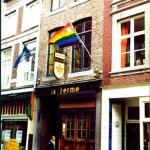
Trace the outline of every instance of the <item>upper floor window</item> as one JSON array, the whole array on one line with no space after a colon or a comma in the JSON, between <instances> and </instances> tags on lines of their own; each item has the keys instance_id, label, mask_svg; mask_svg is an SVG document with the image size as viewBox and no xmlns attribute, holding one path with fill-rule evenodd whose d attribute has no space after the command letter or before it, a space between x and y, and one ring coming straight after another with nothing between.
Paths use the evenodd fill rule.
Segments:
<instances>
[{"instance_id":1,"label":"upper floor window","mask_svg":"<svg viewBox=\"0 0 150 150\"><path fill-rule=\"evenodd\" d=\"M49 76L53 75L54 65L54 58L55 60L54 55L56 51L58 52L62 52L64 50L60 48L58 48L60 47L55 44L49 44L48 55L47 71L47 76ZM57 31L59 30L56 30L50 33L50 37L54 35L56 32Z\"/></svg>"},{"instance_id":2,"label":"upper floor window","mask_svg":"<svg viewBox=\"0 0 150 150\"><path fill-rule=\"evenodd\" d=\"M119 22L120 27L121 31L121 37L120 41L121 49L121 68L130 67L141 65L144 65L145 61L145 19L143 15L138 15L140 16L133 17L128 19L124 21Z\"/></svg>"},{"instance_id":3,"label":"upper floor window","mask_svg":"<svg viewBox=\"0 0 150 150\"><path fill-rule=\"evenodd\" d=\"M30 51L31 55L32 56L28 58L20 63L18 67L19 67L18 72L18 80L20 80L20 82L25 81L34 81L35 64L35 60L36 44L36 40L32 40L32 41L25 42L24 45L26 45L27 49Z\"/></svg>"},{"instance_id":4,"label":"upper floor window","mask_svg":"<svg viewBox=\"0 0 150 150\"><path fill-rule=\"evenodd\" d=\"M27 4L24 10L23 21L23 30L25 30L35 26L39 24L40 18L40 4L38 0L34 1L33 1Z\"/></svg>"},{"instance_id":5,"label":"upper floor window","mask_svg":"<svg viewBox=\"0 0 150 150\"><path fill-rule=\"evenodd\" d=\"M150 19L149 14L150 16L149 6L147 5L139 5L139 6L116 13L112 15L112 64L111 62L112 71L111 69L112 74L119 73L119 74L123 72L133 71L134 74L136 70L147 68L150 66L150 41L150 32L149 23Z\"/></svg>"},{"instance_id":6,"label":"upper floor window","mask_svg":"<svg viewBox=\"0 0 150 150\"><path fill-rule=\"evenodd\" d=\"M64 0L51 0L51 11L57 10L58 9L64 6Z\"/></svg>"},{"instance_id":7,"label":"upper floor window","mask_svg":"<svg viewBox=\"0 0 150 150\"><path fill-rule=\"evenodd\" d=\"M81 44L78 44L74 46L73 45L73 49L72 53L73 51L72 62L72 72L74 72L90 69L91 65L91 59L87 51L83 45L83 44L79 43ZM91 44L92 24L91 18L87 18L89 19L86 19L80 22L78 22L74 24L75 26L76 31L81 39L85 45L89 52L90 54L91 52Z\"/></svg>"},{"instance_id":8,"label":"upper floor window","mask_svg":"<svg viewBox=\"0 0 150 150\"><path fill-rule=\"evenodd\" d=\"M1 62L2 60L1 65L1 70L2 68L1 74L2 79L1 77L1 79L2 83L1 81L2 87L3 88L4 88L8 86L10 81L11 75L11 70L12 66L11 61L11 48L10 48L3 50L1 53L1 59L2 57Z\"/></svg>"},{"instance_id":9,"label":"upper floor window","mask_svg":"<svg viewBox=\"0 0 150 150\"><path fill-rule=\"evenodd\" d=\"M16 11L14 11L10 13L5 15L4 17L3 15L2 28L2 38L8 37L16 34L17 22L17 16Z\"/></svg>"}]
</instances>

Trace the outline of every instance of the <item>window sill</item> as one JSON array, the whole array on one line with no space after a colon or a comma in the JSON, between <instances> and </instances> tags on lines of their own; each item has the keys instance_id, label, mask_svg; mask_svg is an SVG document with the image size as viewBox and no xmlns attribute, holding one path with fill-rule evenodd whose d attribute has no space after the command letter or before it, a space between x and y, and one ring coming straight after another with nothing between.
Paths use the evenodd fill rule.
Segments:
<instances>
[{"instance_id":1,"label":"window sill","mask_svg":"<svg viewBox=\"0 0 150 150\"><path fill-rule=\"evenodd\" d=\"M93 70L91 69L87 71L78 72L70 73L68 74L68 78L76 77L81 76L88 76L93 74Z\"/></svg>"},{"instance_id":2,"label":"window sill","mask_svg":"<svg viewBox=\"0 0 150 150\"><path fill-rule=\"evenodd\" d=\"M150 67L148 67L144 66L140 68L136 68L132 69L134 68L130 69L132 68L128 69L124 69L117 71L113 71L109 73L111 77L119 76L128 75L135 74L139 74L143 73L150 72Z\"/></svg>"},{"instance_id":3,"label":"window sill","mask_svg":"<svg viewBox=\"0 0 150 150\"><path fill-rule=\"evenodd\" d=\"M62 7L49 13L48 17L49 16L51 16L61 12L66 10L67 7L65 6L63 7Z\"/></svg>"},{"instance_id":4,"label":"window sill","mask_svg":"<svg viewBox=\"0 0 150 150\"><path fill-rule=\"evenodd\" d=\"M80 0L76 2L73 2L71 5L71 7L74 7L81 4L86 2L90 0Z\"/></svg>"}]
</instances>

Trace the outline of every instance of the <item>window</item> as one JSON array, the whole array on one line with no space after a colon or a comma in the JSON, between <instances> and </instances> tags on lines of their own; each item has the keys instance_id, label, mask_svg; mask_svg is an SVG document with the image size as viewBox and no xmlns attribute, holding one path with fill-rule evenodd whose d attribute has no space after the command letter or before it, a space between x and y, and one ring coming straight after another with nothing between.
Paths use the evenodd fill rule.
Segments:
<instances>
[{"instance_id":1,"label":"window","mask_svg":"<svg viewBox=\"0 0 150 150\"><path fill-rule=\"evenodd\" d=\"M18 68L19 73L18 74L18 80L19 78L20 82L25 81L34 81L34 77L35 65L35 60L36 44L36 40L31 40L33 41L29 41L24 43L30 52L32 56L21 62L18 67L19 69Z\"/></svg>"},{"instance_id":2,"label":"window","mask_svg":"<svg viewBox=\"0 0 150 150\"><path fill-rule=\"evenodd\" d=\"M55 44L49 44L48 57L48 61L47 66L48 64L47 69L48 67L47 72L47 76L52 76L53 75L54 63L54 55L55 51L60 52L63 50L61 49ZM50 38L54 33L55 35L56 31L52 31L54 32L50 33Z\"/></svg>"},{"instance_id":3,"label":"window","mask_svg":"<svg viewBox=\"0 0 150 150\"><path fill-rule=\"evenodd\" d=\"M17 24L17 16L16 11L14 11L10 13L5 15L2 22L2 36L3 38L11 36L16 34ZM11 28L10 26L11 24Z\"/></svg>"},{"instance_id":4,"label":"window","mask_svg":"<svg viewBox=\"0 0 150 150\"><path fill-rule=\"evenodd\" d=\"M141 71L139 70L149 68L150 62L150 54L149 56L150 48L150 36L149 23L150 19L149 14L149 6L140 5L136 7L135 7L115 13L112 16L112 61L111 65L112 69L111 71L112 75L115 75L115 73L120 74L125 73L129 73L128 70L131 73L136 73L136 71Z\"/></svg>"},{"instance_id":5,"label":"window","mask_svg":"<svg viewBox=\"0 0 150 150\"><path fill-rule=\"evenodd\" d=\"M27 120L19 120L21 119L16 120L10 119L12 120L3 120L2 127L2 135L1 146L5 147L5 149L14 149L14 147L17 149L26 149L26 145L27 133ZM19 137L18 135L19 133Z\"/></svg>"},{"instance_id":6,"label":"window","mask_svg":"<svg viewBox=\"0 0 150 150\"><path fill-rule=\"evenodd\" d=\"M27 4L25 9L24 9L23 24L23 30L26 30L35 26L39 24L40 18L40 4L38 0L34 1L33 1Z\"/></svg>"},{"instance_id":7,"label":"window","mask_svg":"<svg viewBox=\"0 0 150 150\"><path fill-rule=\"evenodd\" d=\"M51 11L57 10L58 9L64 6L64 0L51 0Z\"/></svg>"},{"instance_id":8,"label":"window","mask_svg":"<svg viewBox=\"0 0 150 150\"><path fill-rule=\"evenodd\" d=\"M80 140L81 141L85 140L90 141L94 141L95 135L95 119L94 112L79 112L73 111L75 112L64 113L62 116L62 125L63 135L64 135L66 140L72 140L76 141Z\"/></svg>"},{"instance_id":9,"label":"window","mask_svg":"<svg viewBox=\"0 0 150 150\"><path fill-rule=\"evenodd\" d=\"M121 68L130 67L132 67L140 65L144 65L145 61L145 19L143 15L138 15L140 16L133 17L120 22L121 34L121 38L120 42L121 46Z\"/></svg>"},{"instance_id":10,"label":"window","mask_svg":"<svg viewBox=\"0 0 150 150\"><path fill-rule=\"evenodd\" d=\"M2 61L1 66L2 72L1 73L2 81L1 79L2 83L1 81L2 87L3 88L10 86L9 85L11 74L11 68L12 68L11 64L12 66L11 61L11 48L7 48L9 49L6 49L1 52L2 60L0 61Z\"/></svg>"},{"instance_id":11,"label":"window","mask_svg":"<svg viewBox=\"0 0 150 150\"><path fill-rule=\"evenodd\" d=\"M90 69L91 65L91 60L89 55L87 51L83 46L82 44L78 44L74 46L73 47L73 54L72 58L73 56L72 63L72 72L74 72ZM91 18L90 18L88 19L87 19L82 22L78 22L74 24L76 31L87 48L90 54L91 52L91 33L92 25Z\"/></svg>"}]
</instances>

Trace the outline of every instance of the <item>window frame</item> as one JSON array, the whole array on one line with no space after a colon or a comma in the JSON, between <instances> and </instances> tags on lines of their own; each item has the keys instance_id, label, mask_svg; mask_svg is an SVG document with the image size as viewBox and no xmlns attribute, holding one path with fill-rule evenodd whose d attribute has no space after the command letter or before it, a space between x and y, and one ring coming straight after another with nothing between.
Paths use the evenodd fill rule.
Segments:
<instances>
[{"instance_id":1,"label":"window frame","mask_svg":"<svg viewBox=\"0 0 150 150\"><path fill-rule=\"evenodd\" d=\"M48 52L47 63L47 67L46 76L49 77L53 77L54 75L54 74L53 70L50 74L49 72L49 68L50 70L49 66L52 66L52 70L54 69L54 63L55 59L54 54L55 56L55 49L53 53L51 53L51 50L54 48L56 48L57 51L61 51L63 50L59 48L54 42L54 44L50 44L49 42L48 47ZM60 29L62 28L60 27L58 27L50 31L49 32L49 38L54 34ZM53 54L53 58L51 59L53 59L53 63L51 65L50 62L50 56L52 56Z\"/></svg>"},{"instance_id":2,"label":"window frame","mask_svg":"<svg viewBox=\"0 0 150 150\"><path fill-rule=\"evenodd\" d=\"M3 17L2 26L2 31L6 31L7 32L2 32L2 38L6 38L7 37L16 35L17 29L17 25L18 11L16 10L14 10L8 13L4 14L5 15L1 17ZM10 28L9 24L10 25L11 23L12 27ZM4 30L7 28L9 30Z\"/></svg>"},{"instance_id":3,"label":"window frame","mask_svg":"<svg viewBox=\"0 0 150 150\"><path fill-rule=\"evenodd\" d=\"M110 74L113 76L123 74L121 73L127 74L128 72L133 73L134 73L139 70L149 68L150 66L149 61L150 63L150 57L149 53L150 49L150 42L149 44L150 36L150 31L149 27L150 19L149 7L144 5L140 5L140 6L123 11L116 13L112 15L112 50L112 57L111 70ZM120 60L120 44L117 44L120 42L116 41L116 39L120 39L120 33L118 33L118 22L126 19L132 17L140 15L143 14L145 17L145 63L146 64L132 67L121 68L120 65L121 64ZM117 33L119 34L116 34ZM132 71L134 72L131 72Z\"/></svg>"},{"instance_id":4,"label":"window frame","mask_svg":"<svg viewBox=\"0 0 150 150\"><path fill-rule=\"evenodd\" d=\"M81 53L79 54L81 54L80 58L80 62L81 62L79 70L72 69L75 67L75 59L76 61L75 52L75 47L78 45L73 46L72 49L72 61L71 72L74 73L79 72L86 71L91 69L91 59L89 55L82 44L81 45L81 50L80 48ZM88 49L90 54L91 54L92 48L92 43L91 45L92 41L92 18L90 17L88 18L86 18L78 21L73 24L75 29L76 30L77 25L80 25L81 23L82 28L82 32L79 33L76 31L82 41L83 41L83 42L85 45L86 47L85 41L84 41L87 34L89 33L91 37L90 38L90 44L88 44L90 48L90 50L87 48ZM89 22L90 20L91 26L91 30L84 30L85 24L87 22ZM85 62L84 58L88 58L90 65L89 63L89 67L85 68L84 67L84 60ZM86 54L87 52L87 56L83 54Z\"/></svg>"},{"instance_id":5,"label":"window frame","mask_svg":"<svg viewBox=\"0 0 150 150\"><path fill-rule=\"evenodd\" d=\"M51 12L55 11L64 7L65 3L64 4L64 0L57 0L59 3L59 5L58 3L55 9L54 6L54 2L56 6L56 0L52 0L51 0L51 4L50 11Z\"/></svg>"},{"instance_id":6,"label":"window frame","mask_svg":"<svg viewBox=\"0 0 150 150\"><path fill-rule=\"evenodd\" d=\"M6 48L1 51L1 55L3 55L2 59L1 60L1 68L3 66L6 61L8 66L9 65L8 73L6 72L8 74L8 79L9 77L8 82L4 83L6 82L2 83L4 82L1 82L2 89L9 88L12 74L12 47L7 47L9 48ZM3 61L3 57L6 57L4 56L4 52L6 52L6 51L10 51L10 54L9 59L5 60L5 58ZM3 77L2 79L2 81L4 81ZM2 75L0 76L4 77ZM6 69L4 70L6 71ZM2 74L2 72L0 73Z\"/></svg>"},{"instance_id":7,"label":"window frame","mask_svg":"<svg viewBox=\"0 0 150 150\"><path fill-rule=\"evenodd\" d=\"M129 39L130 43L129 47L129 51L124 52L125 53L128 53L130 57L130 62L129 60L130 65L128 66L123 66L125 67L120 66L121 70L123 68L133 68L138 66L139 65L135 65L135 61L134 60L136 56L135 55L136 52L139 51L144 51L144 55L145 53L145 47L143 49L137 49L136 51L135 46L135 41L134 41L137 36L142 36L143 34L145 39L145 27L144 25L144 30L136 32L134 32L135 27L134 29L135 21L136 19L143 18L143 16L145 21L145 19L144 14L139 14L141 15L133 16L124 20L118 22L118 27L121 32L121 25L122 23L126 23L129 22L130 24L130 33L123 35L122 36L120 31L120 50L121 55L124 53L122 52L121 51L122 51L121 48L121 41L127 39ZM120 65L122 65L122 57L120 56L121 57L120 60ZM144 42L144 47L145 45L145 44ZM145 22L144 23L145 25ZM145 59L145 56L144 57Z\"/></svg>"},{"instance_id":8,"label":"window frame","mask_svg":"<svg viewBox=\"0 0 150 150\"><path fill-rule=\"evenodd\" d=\"M32 0L32 1L28 3L24 6L23 13L23 18L22 27L22 31L29 29L36 26L40 23L40 15L41 11L39 11L41 9L37 9L40 7L40 3L39 0ZM36 19L32 19L35 18L34 15L36 12L36 17L37 15ZM31 7L33 8L34 6L34 9L31 9ZM30 19L31 21L29 22L28 20ZM36 10L38 10L38 13L37 12Z\"/></svg>"},{"instance_id":9,"label":"window frame","mask_svg":"<svg viewBox=\"0 0 150 150\"><path fill-rule=\"evenodd\" d=\"M36 72L35 74L36 68L35 70L36 62L35 62L37 47L37 40L38 39L34 38L28 41L26 41L20 44L20 50L18 51L22 52L24 46L23 45L23 44L26 45L26 46L30 52L32 56L31 56L25 60L22 61L18 66L17 77L18 81L17 83L17 87L23 85L25 85L34 84L35 80L35 78ZM32 44L33 42L33 46L31 47L35 47L32 50L29 48L28 47L29 44ZM23 66L25 66L28 65L28 68L25 69ZM34 64L34 67L32 67L32 64ZM25 74L27 75L25 79ZM23 72L22 69L22 68L24 68ZM18 57L20 55L19 53ZM19 77L22 76L22 78ZM33 78L30 77L32 76Z\"/></svg>"}]
</instances>

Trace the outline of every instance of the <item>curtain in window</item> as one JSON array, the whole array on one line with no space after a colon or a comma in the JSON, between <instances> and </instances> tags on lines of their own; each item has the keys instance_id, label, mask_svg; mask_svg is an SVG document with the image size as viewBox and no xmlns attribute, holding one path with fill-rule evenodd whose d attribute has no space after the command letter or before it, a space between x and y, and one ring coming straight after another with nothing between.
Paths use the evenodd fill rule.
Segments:
<instances>
[{"instance_id":1,"label":"curtain in window","mask_svg":"<svg viewBox=\"0 0 150 150\"><path fill-rule=\"evenodd\" d=\"M123 39L121 41L121 68L127 67L126 66L126 59L127 45L129 39L127 38ZM124 23L123 25L122 23L121 30L121 35L125 35L129 33L129 24L128 23Z\"/></svg>"}]
</instances>

